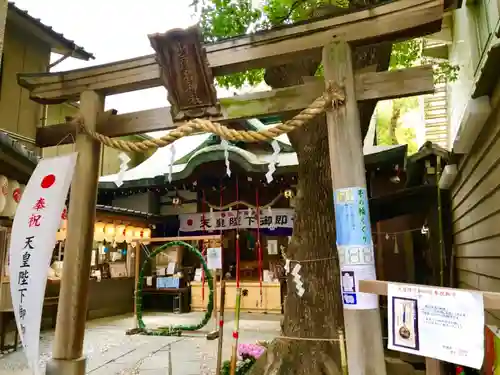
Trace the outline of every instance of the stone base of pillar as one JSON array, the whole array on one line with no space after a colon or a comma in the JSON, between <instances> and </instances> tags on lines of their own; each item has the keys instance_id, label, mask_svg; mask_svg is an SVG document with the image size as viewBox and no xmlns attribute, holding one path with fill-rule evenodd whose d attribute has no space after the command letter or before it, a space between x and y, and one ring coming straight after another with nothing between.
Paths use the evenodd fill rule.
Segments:
<instances>
[{"instance_id":1,"label":"stone base of pillar","mask_svg":"<svg viewBox=\"0 0 500 375\"><path fill-rule=\"evenodd\" d=\"M78 359L72 360L68 360L50 359L47 364L46 371L46 375L85 375L86 371L86 358L83 357Z\"/></svg>"}]
</instances>

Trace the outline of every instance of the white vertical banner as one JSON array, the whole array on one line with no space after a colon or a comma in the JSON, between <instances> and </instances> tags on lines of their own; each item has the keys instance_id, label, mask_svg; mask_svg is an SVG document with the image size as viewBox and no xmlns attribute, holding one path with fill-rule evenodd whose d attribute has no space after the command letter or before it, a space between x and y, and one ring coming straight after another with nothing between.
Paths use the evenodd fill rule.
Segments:
<instances>
[{"instance_id":1,"label":"white vertical banner","mask_svg":"<svg viewBox=\"0 0 500 375\"><path fill-rule=\"evenodd\" d=\"M40 160L25 189L14 218L9 251L10 259L9 267L11 292L14 312L17 326L29 365L33 373L39 374L38 360L39 356L39 338L42 312L49 266L56 240L56 233L60 225L61 217L77 160L77 152L62 156Z\"/></svg>"}]
</instances>

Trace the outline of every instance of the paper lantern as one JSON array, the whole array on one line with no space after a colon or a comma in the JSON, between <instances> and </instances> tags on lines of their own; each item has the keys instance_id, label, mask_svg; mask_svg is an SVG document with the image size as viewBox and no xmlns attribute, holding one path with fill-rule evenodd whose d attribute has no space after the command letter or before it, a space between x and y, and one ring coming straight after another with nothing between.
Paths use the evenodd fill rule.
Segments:
<instances>
[{"instance_id":1,"label":"paper lantern","mask_svg":"<svg viewBox=\"0 0 500 375\"><path fill-rule=\"evenodd\" d=\"M67 229L67 216L68 218L67 211L67 207L65 206L61 215L61 218L60 229Z\"/></svg>"},{"instance_id":2,"label":"paper lantern","mask_svg":"<svg viewBox=\"0 0 500 375\"><path fill-rule=\"evenodd\" d=\"M147 228L144 228L143 233L143 239L150 239L151 237L151 229ZM142 242L146 245L150 243L151 242Z\"/></svg>"},{"instance_id":3,"label":"paper lantern","mask_svg":"<svg viewBox=\"0 0 500 375\"><path fill-rule=\"evenodd\" d=\"M67 220L61 220L60 227L61 230L67 230Z\"/></svg>"},{"instance_id":4,"label":"paper lantern","mask_svg":"<svg viewBox=\"0 0 500 375\"><path fill-rule=\"evenodd\" d=\"M115 225L113 224L106 224L104 230L104 236L106 241L110 242L114 240L115 234Z\"/></svg>"},{"instance_id":5,"label":"paper lantern","mask_svg":"<svg viewBox=\"0 0 500 375\"><path fill-rule=\"evenodd\" d=\"M124 225L117 225L115 229L115 241L119 243L121 243L125 241L125 236L126 226Z\"/></svg>"},{"instance_id":6,"label":"paper lantern","mask_svg":"<svg viewBox=\"0 0 500 375\"><path fill-rule=\"evenodd\" d=\"M6 203L3 211L2 216L10 217L14 216L19 202L16 202L15 197L18 197L20 194L20 186L18 182L14 180L8 180L7 190Z\"/></svg>"},{"instance_id":7,"label":"paper lantern","mask_svg":"<svg viewBox=\"0 0 500 375\"><path fill-rule=\"evenodd\" d=\"M104 227L105 229L105 224L101 222L97 222L94 227L94 240L97 242L101 242L104 240L105 236Z\"/></svg>"},{"instance_id":8,"label":"paper lantern","mask_svg":"<svg viewBox=\"0 0 500 375\"><path fill-rule=\"evenodd\" d=\"M6 176L0 175L0 212L2 216L6 205L6 201L8 193L8 180Z\"/></svg>"},{"instance_id":9,"label":"paper lantern","mask_svg":"<svg viewBox=\"0 0 500 375\"><path fill-rule=\"evenodd\" d=\"M143 237L144 239L148 239L151 238L151 229L148 228L144 228L143 233Z\"/></svg>"},{"instance_id":10,"label":"paper lantern","mask_svg":"<svg viewBox=\"0 0 500 375\"><path fill-rule=\"evenodd\" d=\"M135 233L135 228L130 226L125 228L125 239L127 243L129 243L133 241L134 231Z\"/></svg>"},{"instance_id":11,"label":"paper lantern","mask_svg":"<svg viewBox=\"0 0 500 375\"><path fill-rule=\"evenodd\" d=\"M66 239L67 235L67 230L65 229L59 229L57 233L56 234L56 241L64 241Z\"/></svg>"},{"instance_id":12,"label":"paper lantern","mask_svg":"<svg viewBox=\"0 0 500 375\"><path fill-rule=\"evenodd\" d=\"M138 227L137 227L135 228L134 229L134 236L133 234L134 239L138 239L142 238L143 229Z\"/></svg>"}]
</instances>

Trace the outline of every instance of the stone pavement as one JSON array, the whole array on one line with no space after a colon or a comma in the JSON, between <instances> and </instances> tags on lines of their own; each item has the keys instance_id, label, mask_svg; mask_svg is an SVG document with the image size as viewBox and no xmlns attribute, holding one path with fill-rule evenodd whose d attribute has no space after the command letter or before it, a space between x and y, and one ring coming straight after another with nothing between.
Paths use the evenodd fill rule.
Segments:
<instances>
[{"instance_id":1,"label":"stone pavement","mask_svg":"<svg viewBox=\"0 0 500 375\"><path fill-rule=\"evenodd\" d=\"M180 337L161 337L134 335L126 336L125 331L134 326L133 318L129 315L96 320L88 322L85 337L84 351L88 359L87 366L87 374L96 375L132 374L147 375L169 375L169 350L172 358L171 375L206 375L215 373L217 340L207 341L204 334L214 329L215 324L213 320L208 324L204 332ZM240 321L240 343L254 343L258 340L270 340L279 334L281 316L257 314L242 314ZM146 315L144 321L148 327L188 324L200 321L203 313L175 314L158 313ZM0 357L0 375L30 375L22 349ZM231 351L232 333L234 322L234 315L226 312L224 335L223 360L229 359ZM42 332L40 347L42 369L51 355L53 332Z\"/></svg>"}]
</instances>

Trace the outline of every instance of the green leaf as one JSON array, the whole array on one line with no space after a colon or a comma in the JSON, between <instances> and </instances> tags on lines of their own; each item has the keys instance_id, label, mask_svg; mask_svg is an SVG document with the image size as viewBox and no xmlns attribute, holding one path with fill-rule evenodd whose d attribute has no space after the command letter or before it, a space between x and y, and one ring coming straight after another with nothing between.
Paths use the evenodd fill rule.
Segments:
<instances>
[{"instance_id":1,"label":"green leaf","mask_svg":"<svg viewBox=\"0 0 500 375\"><path fill-rule=\"evenodd\" d=\"M384 2L384 0L263 0L259 8L253 8L253 0L193 0L192 5L196 11L200 11L201 17L200 24L206 42L212 42L253 32L268 29L272 27L311 19L318 9L330 6L345 7L352 6L359 7ZM393 44L390 62L390 69L402 69L427 63L436 64L435 74L437 81L447 80L452 81L457 79L459 67L442 61L433 61L422 57L424 41L423 37L411 40ZM217 83L221 86L227 88L240 88L245 84L256 85L264 80L264 71L259 69L225 76L217 77ZM320 67L315 75L322 75L322 67Z\"/></svg>"}]
</instances>

